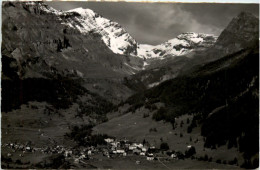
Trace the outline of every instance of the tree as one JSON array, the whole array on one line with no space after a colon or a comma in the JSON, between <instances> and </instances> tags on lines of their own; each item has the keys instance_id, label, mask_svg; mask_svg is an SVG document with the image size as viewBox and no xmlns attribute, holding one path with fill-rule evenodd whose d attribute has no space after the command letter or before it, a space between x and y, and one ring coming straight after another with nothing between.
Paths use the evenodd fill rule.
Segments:
<instances>
[{"instance_id":1,"label":"tree","mask_svg":"<svg viewBox=\"0 0 260 170\"><path fill-rule=\"evenodd\" d=\"M192 127L190 126L188 126L187 131L187 133L191 133L192 131Z\"/></svg>"},{"instance_id":2,"label":"tree","mask_svg":"<svg viewBox=\"0 0 260 170\"><path fill-rule=\"evenodd\" d=\"M219 159L215 161L217 162L215 163L217 163L221 164L221 160Z\"/></svg>"},{"instance_id":3,"label":"tree","mask_svg":"<svg viewBox=\"0 0 260 170\"><path fill-rule=\"evenodd\" d=\"M182 122L181 120L180 127L182 127L184 123L183 120Z\"/></svg>"},{"instance_id":4,"label":"tree","mask_svg":"<svg viewBox=\"0 0 260 170\"><path fill-rule=\"evenodd\" d=\"M64 38L64 48L71 47L70 42L69 44L69 40L65 35Z\"/></svg>"},{"instance_id":5,"label":"tree","mask_svg":"<svg viewBox=\"0 0 260 170\"><path fill-rule=\"evenodd\" d=\"M204 161L208 161L208 156L209 155L205 154L204 159Z\"/></svg>"},{"instance_id":6,"label":"tree","mask_svg":"<svg viewBox=\"0 0 260 170\"><path fill-rule=\"evenodd\" d=\"M147 144L146 143L146 140L144 138L143 140L143 145Z\"/></svg>"},{"instance_id":7,"label":"tree","mask_svg":"<svg viewBox=\"0 0 260 170\"><path fill-rule=\"evenodd\" d=\"M195 153L196 155L196 150L194 146L191 147L187 150L185 152L185 157L189 158L190 157L194 155Z\"/></svg>"},{"instance_id":8,"label":"tree","mask_svg":"<svg viewBox=\"0 0 260 170\"><path fill-rule=\"evenodd\" d=\"M59 39L57 43L57 52L61 52L62 47L62 43L60 39Z\"/></svg>"},{"instance_id":9,"label":"tree","mask_svg":"<svg viewBox=\"0 0 260 170\"><path fill-rule=\"evenodd\" d=\"M155 113L154 113L152 118L157 121L159 121L165 119L165 117L166 109L163 107L162 107Z\"/></svg>"},{"instance_id":10,"label":"tree","mask_svg":"<svg viewBox=\"0 0 260 170\"><path fill-rule=\"evenodd\" d=\"M169 150L169 147L167 143L163 142L162 144L161 142L160 149L162 150L166 150L164 151Z\"/></svg>"}]
</instances>

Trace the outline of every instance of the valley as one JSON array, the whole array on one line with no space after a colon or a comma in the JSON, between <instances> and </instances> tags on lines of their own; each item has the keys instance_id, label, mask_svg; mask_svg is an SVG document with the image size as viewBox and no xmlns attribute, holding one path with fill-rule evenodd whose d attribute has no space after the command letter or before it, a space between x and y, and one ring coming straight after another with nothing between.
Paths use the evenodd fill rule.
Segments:
<instances>
[{"instance_id":1,"label":"valley","mask_svg":"<svg viewBox=\"0 0 260 170\"><path fill-rule=\"evenodd\" d=\"M66 11L57 10L42 2L2 2L2 33L1 112L2 116L1 123L2 138L1 143L1 166L5 169L66 168L111 169L169 169L224 169L257 168L259 163L259 18L247 12L242 12L232 19L219 36L191 32L183 33L159 45L140 44L119 24L102 16L90 9L78 8Z\"/></svg>"}]
</instances>

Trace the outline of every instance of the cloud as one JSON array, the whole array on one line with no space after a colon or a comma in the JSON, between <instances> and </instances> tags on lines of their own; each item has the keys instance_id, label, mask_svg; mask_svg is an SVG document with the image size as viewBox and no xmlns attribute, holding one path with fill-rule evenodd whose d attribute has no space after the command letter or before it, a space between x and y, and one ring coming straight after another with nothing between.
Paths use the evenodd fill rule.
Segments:
<instances>
[{"instance_id":1,"label":"cloud","mask_svg":"<svg viewBox=\"0 0 260 170\"><path fill-rule=\"evenodd\" d=\"M57 9L67 10L79 7L89 8L95 11L104 17L119 23L140 43L157 44L164 42L175 37L181 33L186 32L198 32L219 35L224 28L228 25L232 18L242 11L248 11L258 16L259 9L258 4L192 4L170 3L169 4L163 3L138 3L116 2L73 2L45 2Z\"/></svg>"}]
</instances>

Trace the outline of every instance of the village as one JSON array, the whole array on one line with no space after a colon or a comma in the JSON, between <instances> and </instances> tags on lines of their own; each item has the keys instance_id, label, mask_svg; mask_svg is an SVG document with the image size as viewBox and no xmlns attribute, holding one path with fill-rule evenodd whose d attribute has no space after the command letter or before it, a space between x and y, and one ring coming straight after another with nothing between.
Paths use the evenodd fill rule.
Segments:
<instances>
[{"instance_id":1,"label":"village","mask_svg":"<svg viewBox=\"0 0 260 170\"><path fill-rule=\"evenodd\" d=\"M106 145L91 146L85 147L75 147L75 148L58 145L52 147L48 146L41 148L37 147L33 147L29 141L25 144L17 143L8 143L2 144L2 148L8 148L10 152L3 156L8 158L12 158L13 154L18 153L21 158L26 154L30 154L39 153L49 155L56 154L60 154L64 155L65 159L72 161L76 164L81 163L86 163L85 161L94 159L95 155L101 155L109 159L115 159L119 157L135 156L139 156L143 157L148 161L155 161L159 160L168 161L175 159L184 159L185 155L180 152L177 152L169 150L160 149L153 146L149 146L148 142L143 141L142 143L137 143L131 142L126 139L118 140L111 138L105 138ZM136 160L135 164L141 164L141 161ZM190 144L187 149L191 148Z\"/></svg>"}]
</instances>

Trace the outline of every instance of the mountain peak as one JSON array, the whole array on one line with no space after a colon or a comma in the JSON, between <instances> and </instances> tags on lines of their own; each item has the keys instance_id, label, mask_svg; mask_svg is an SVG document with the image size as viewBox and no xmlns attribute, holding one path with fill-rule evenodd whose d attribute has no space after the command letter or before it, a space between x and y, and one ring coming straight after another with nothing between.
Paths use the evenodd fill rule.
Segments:
<instances>
[{"instance_id":1,"label":"mountain peak","mask_svg":"<svg viewBox=\"0 0 260 170\"><path fill-rule=\"evenodd\" d=\"M76 12L80 14L81 16L86 17L93 17L97 16L97 12L96 14L93 10L87 8L85 9L81 7L73 9L72 9L66 12Z\"/></svg>"},{"instance_id":2,"label":"mountain peak","mask_svg":"<svg viewBox=\"0 0 260 170\"><path fill-rule=\"evenodd\" d=\"M255 29L251 31L258 32L258 29L256 31L257 26L258 27L259 19L252 14L248 12L242 11L244 12L239 13L236 17L231 20L233 21L231 21L226 29L232 30L236 29L237 30L243 30L245 31L249 29Z\"/></svg>"},{"instance_id":3,"label":"mountain peak","mask_svg":"<svg viewBox=\"0 0 260 170\"><path fill-rule=\"evenodd\" d=\"M256 17L251 13L246 11L242 11L242 12L238 14L237 18L258 18Z\"/></svg>"},{"instance_id":4,"label":"mountain peak","mask_svg":"<svg viewBox=\"0 0 260 170\"><path fill-rule=\"evenodd\" d=\"M234 52L247 47L249 43L250 44L255 42L258 41L259 33L259 19L252 14L248 12L243 11L234 18L231 21L228 25L223 31L220 35L216 43L216 47L219 49L225 49L226 54Z\"/></svg>"}]
</instances>

